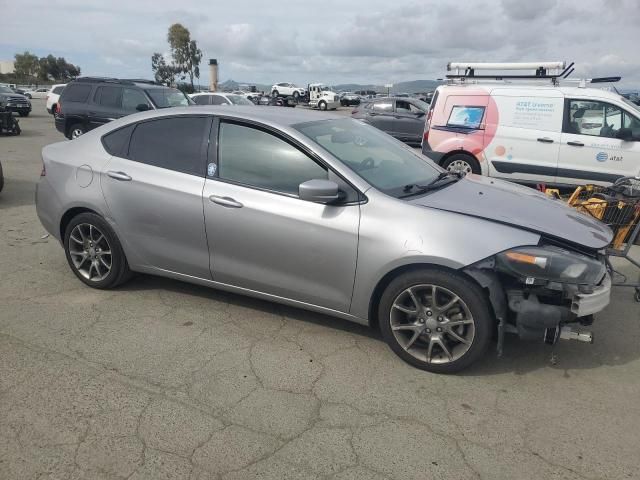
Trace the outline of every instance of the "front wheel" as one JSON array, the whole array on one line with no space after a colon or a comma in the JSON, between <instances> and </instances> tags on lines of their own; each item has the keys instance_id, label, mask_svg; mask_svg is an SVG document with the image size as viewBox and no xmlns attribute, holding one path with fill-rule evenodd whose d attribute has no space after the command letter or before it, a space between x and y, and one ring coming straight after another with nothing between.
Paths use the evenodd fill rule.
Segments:
<instances>
[{"instance_id":1,"label":"front wheel","mask_svg":"<svg viewBox=\"0 0 640 480\"><path fill-rule=\"evenodd\" d=\"M482 173L477 159L467 154L461 153L463 154L455 154L450 156L443 162L442 167L449 171L454 173L465 174L473 173L478 174Z\"/></svg>"},{"instance_id":2,"label":"front wheel","mask_svg":"<svg viewBox=\"0 0 640 480\"><path fill-rule=\"evenodd\" d=\"M487 301L480 288L470 280L456 273L433 268L413 271L401 275L393 279L382 295L379 308L379 323L382 335L392 350L406 362L418 368L436 373L453 373L468 367L482 357L488 347L495 323L491 316Z\"/></svg>"},{"instance_id":3,"label":"front wheel","mask_svg":"<svg viewBox=\"0 0 640 480\"><path fill-rule=\"evenodd\" d=\"M272 93L272 97L276 98L277 97L279 96L279 92L277 90L273 90Z\"/></svg>"},{"instance_id":4,"label":"front wheel","mask_svg":"<svg viewBox=\"0 0 640 480\"><path fill-rule=\"evenodd\" d=\"M91 287L101 289L107 289L112 288L126 281L130 276L130 272L126 258L116 234L106 221L98 215L93 213L82 213L73 218L66 228L64 238L64 247L67 260L73 272L82 282Z\"/></svg>"},{"instance_id":5,"label":"front wheel","mask_svg":"<svg viewBox=\"0 0 640 480\"><path fill-rule=\"evenodd\" d=\"M324 101L320 101L318 105L319 109L325 111L327 110L327 103Z\"/></svg>"}]
</instances>

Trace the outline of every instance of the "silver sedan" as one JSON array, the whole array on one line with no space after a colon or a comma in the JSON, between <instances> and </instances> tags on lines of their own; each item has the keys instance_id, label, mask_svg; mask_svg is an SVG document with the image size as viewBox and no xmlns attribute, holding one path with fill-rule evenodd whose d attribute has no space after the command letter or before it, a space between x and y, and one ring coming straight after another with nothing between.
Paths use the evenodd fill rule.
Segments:
<instances>
[{"instance_id":1,"label":"silver sedan","mask_svg":"<svg viewBox=\"0 0 640 480\"><path fill-rule=\"evenodd\" d=\"M612 240L608 227L532 190L481 176L460 177L446 172L415 151L367 124L331 114L287 109L239 107L232 109L205 107L153 111L127 116L72 140L43 148L43 169L37 192L37 212L44 227L61 242L72 271L83 282L93 288L112 288L125 282L133 272L158 275L280 302L378 327L391 348L409 364L434 372L455 372L479 360L495 335L500 349L505 332L536 340L570 337L559 333L606 307L609 301L610 277L598 252Z\"/></svg>"}]
</instances>

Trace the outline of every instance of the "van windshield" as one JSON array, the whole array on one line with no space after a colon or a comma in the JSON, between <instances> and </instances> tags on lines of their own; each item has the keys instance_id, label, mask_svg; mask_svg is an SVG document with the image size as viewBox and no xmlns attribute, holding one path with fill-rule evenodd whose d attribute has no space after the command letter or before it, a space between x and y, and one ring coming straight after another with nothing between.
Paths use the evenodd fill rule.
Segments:
<instances>
[{"instance_id":1,"label":"van windshield","mask_svg":"<svg viewBox=\"0 0 640 480\"><path fill-rule=\"evenodd\" d=\"M323 120L292 125L297 130L325 149L375 188L395 197L406 195L406 186L414 184L429 184L438 177L442 170L425 157L399 142L383 132L373 127L352 119L337 119L333 120Z\"/></svg>"}]
</instances>

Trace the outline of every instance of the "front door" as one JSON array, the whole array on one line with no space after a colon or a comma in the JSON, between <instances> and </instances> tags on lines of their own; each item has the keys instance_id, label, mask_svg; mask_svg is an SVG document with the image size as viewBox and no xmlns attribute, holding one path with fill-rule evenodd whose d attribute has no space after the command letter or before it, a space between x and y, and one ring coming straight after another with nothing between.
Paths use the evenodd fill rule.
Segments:
<instances>
[{"instance_id":1,"label":"front door","mask_svg":"<svg viewBox=\"0 0 640 480\"><path fill-rule=\"evenodd\" d=\"M211 122L210 117L176 116L140 122L134 128L127 153L123 153L123 157L112 156L101 172L101 184L110 214L124 243L141 266L159 269L207 279L211 278L209 270L209 255L204 226L202 195L205 179L206 151Z\"/></svg>"},{"instance_id":2,"label":"front door","mask_svg":"<svg viewBox=\"0 0 640 480\"><path fill-rule=\"evenodd\" d=\"M393 135L395 131L393 104L393 100L389 99L381 99L373 102L371 108L365 110L366 114L365 119L366 122L381 130Z\"/></svg>"},{"instance_id":3,"label":"front door","mask_svg":"<svg viewBox=\"0 0 640 480\"><path fill-rule=\"evenodd\" d=\"M588 100L570 99L565 102L565 119L561 142L558 173L558 182L574 184L598 183L605 184L610 183L623 176L633 176L640 175L640 119L617 106L606 102ZM621 128L631 130L631 137L624 139L618 138Z\"/></svg>"},{"instance_id":4,"label":"front door","mask_svg":"<svg viewBox=\"0 0 640 480\"><path fill-rule=\"evenodd\" d=\"M308 180L330 178L333 174L309 156L298 146L271 132L255 126L221 121L218 136L210 142L218 163L209 165L204 194L206 232L210 250L212 275L215 281L344 312L349 311L355 272L358 241L359 205L327 205L304 201L298 198L298 185Z\"/></svg>"},{"instance_id":5,"label":"front door","mask_svg":"<svg viewBox=\"0 0 640 480\"><path fill-rule=\"evenodd\" d=\"M421 142L425 121L425 112L409 101L397 99L395 102L395 117L394 127L395 131L394 136L405 141L414 142Z\"/></svg>"}]
</instances>

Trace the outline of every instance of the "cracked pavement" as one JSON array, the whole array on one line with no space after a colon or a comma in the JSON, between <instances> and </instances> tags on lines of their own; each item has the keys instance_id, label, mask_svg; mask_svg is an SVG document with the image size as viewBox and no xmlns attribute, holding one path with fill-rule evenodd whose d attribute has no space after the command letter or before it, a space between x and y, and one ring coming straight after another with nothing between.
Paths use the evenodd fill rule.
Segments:
<instances>
[{"instance_id":1,"label":"cracked pavement","mask_svg":"<svg viewBox=\"0 0 640 480\"><path fill-rule=\"evenodd\" d=\"M41 169L40 147L61 139L41 101L34 100L34 115L22 120L23 136L0 138L0 156L7 180L0 199L0 479L183 479L187 480L276 479L610 479L640 478L640 309L629 290L615 289L610 307L595 319L595 345L564 342L553 348L508 337L504 357L498 360L492 350L479 365L456 376L439 376L417 370L400 361L373 330L333 318L161 278L139 276L115 291L96 291L82 285L68 268L62 248L53 238L45 238L33 204L34 187Z\"/></svg>"}]
</instances>

